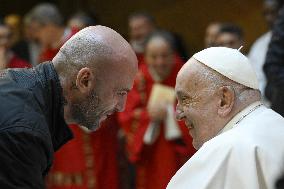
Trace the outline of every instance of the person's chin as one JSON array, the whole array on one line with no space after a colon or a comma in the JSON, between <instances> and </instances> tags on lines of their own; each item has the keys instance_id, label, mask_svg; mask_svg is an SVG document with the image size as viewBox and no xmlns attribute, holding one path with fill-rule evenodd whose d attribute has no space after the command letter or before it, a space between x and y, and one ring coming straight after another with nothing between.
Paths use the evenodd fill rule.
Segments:
<instances>
[{"instance_id":1,"label":"person's chin","mask_svg":"<svg viewBox=\"0 0 284 189\"><path fill-rule=\"evenodd\" d=\"M88 129L92 131L95 131L99 129L100 127L101 129L102 124L107 118L107 116L102 116L99 120L99 121L94 124L89 128Z\"/></svg>"},{"instance_id":2,"label":"person's chin","mask_svg":"<svg viewBox=\"0 0 284 189\"><path fill-rule=\"evenodd\" d=\"M91 131L95 131L99 129L102 125L102 123L106 120L108 116L106 115L101 116L100 118L98 118L96 122L91 125L89 123L88 126L83 126L86 128Z\"/></svg>"}]
</instances>

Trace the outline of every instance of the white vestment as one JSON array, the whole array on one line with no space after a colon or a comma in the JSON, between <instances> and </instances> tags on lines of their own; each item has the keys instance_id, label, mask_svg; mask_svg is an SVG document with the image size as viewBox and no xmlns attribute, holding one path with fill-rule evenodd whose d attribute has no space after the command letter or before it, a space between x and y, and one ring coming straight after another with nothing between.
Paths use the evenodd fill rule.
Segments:
<instances>
[{"instance_id":1,"label":"white vestment","mask_svg":"<svg viewBox=\"0 0 284 189\"><path fill-rule=\"evenodd\" d=\"M276 180L284 170L284 139L284 119L280 115L260 104L260 101L252 104L236 115L224 128L218 135L205 143L180 169L171 180L166 189L273 189Z\"/></svg>"},{"instance_id":2,"label":"white vestment","mask_svg":"<svg viewBox=\"0 0 284 189\"><path fill-rule=\"evenodd\" d=\"M272 36L272 32L270 31L258 38L252 46L248 55L248 57L250 60L256 72L259 83L259 88L262 94L263 99L266 105L270 104L269 103L267 99L265 98L264 94L267 81L265 74L263 70L263 66L265 62L266 55L270 41Z\"/></svg>"}]
</instances>

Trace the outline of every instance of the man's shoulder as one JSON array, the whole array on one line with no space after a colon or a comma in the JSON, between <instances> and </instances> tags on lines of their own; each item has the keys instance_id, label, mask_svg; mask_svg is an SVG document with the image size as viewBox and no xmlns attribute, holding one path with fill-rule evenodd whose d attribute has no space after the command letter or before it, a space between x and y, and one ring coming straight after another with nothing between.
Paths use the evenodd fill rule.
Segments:
<instances>
[{"instance_id":1,"label":"man's shoulder","mask_svg":"<svg viewBox=\"0 0 284 189\"><path fill-rule=\"evenodd\" d=\"M259 108L246 117L237 124L232 129L221 134L215 137L204 144L204 147L208 149L215 149L216 152L218 148L229 151L235 151L239 153L257 149L271 148L269 146L273 145L280 141L284 142L284 118L280 115L272 110L263 106Z\"/></svg>"}]
</instances>

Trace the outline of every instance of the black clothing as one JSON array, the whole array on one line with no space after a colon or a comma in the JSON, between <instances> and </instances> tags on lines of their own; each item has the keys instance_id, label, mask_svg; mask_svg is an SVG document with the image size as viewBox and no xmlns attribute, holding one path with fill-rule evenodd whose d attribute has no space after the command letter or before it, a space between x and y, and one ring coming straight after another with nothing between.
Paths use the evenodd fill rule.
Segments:
<instances>
[{"instance_id":1,"label":"black clothing","mask_svg":"<svg viewBox=\"0 0 284 189\"><path fill-rule=\"evenodd\" d=\"M284 7L282 7L280 11L279 16L276 21L274 26L271 40L266 57L266 60L264 66L264 71L266 75L267 79L267 85L265 90L265 94L267 98L271 101L271 108L283 116L284 116Z\"/></svg>"},{"instance_id":2,"label":"black clothing","mask_svg":"<svg viewBox=\"0 0 284 189\"><path fill-rule=\"evenodd\" d=\"M58 150L62 145L72 138L72 134L64 120L63 113L63 102L62 89L57 75L51 62L47 62L30 69L10 69L0 72L0 188L7 189L30 188L44 188L44 177L47 173L52 163L53 155L54 151Z\"/></svg>"}]
</instances>

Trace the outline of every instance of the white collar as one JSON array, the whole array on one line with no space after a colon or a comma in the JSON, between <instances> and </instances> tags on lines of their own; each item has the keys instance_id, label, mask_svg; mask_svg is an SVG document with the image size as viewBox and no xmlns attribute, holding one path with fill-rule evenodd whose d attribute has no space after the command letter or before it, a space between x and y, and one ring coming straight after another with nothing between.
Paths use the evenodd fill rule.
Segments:
<instances>
[{"instance_id":1,"label":"white collar","mask_svg":"<svg viewBox=\"0 0 284 189\"><path fill-rule=\"evenodd\" d=\"M218 134L218 135L227 131L233 128L248 115L262 105L264 105L259 101L257 101L253 103L248 106L240 112L233 117L225 126Z\"/></svg>"}]
</instances>

